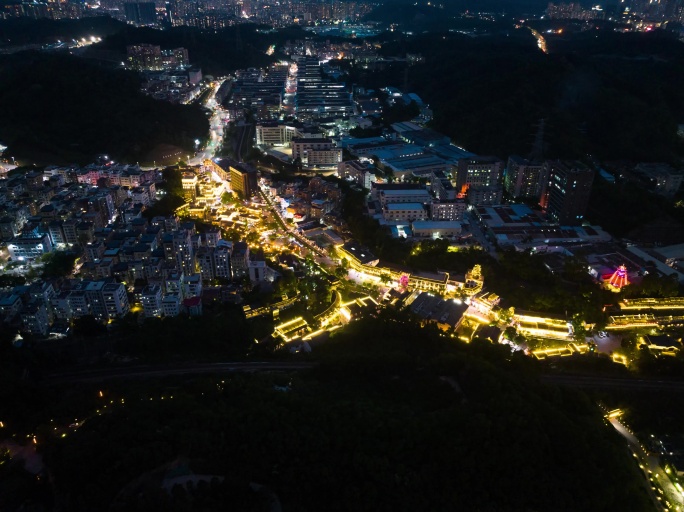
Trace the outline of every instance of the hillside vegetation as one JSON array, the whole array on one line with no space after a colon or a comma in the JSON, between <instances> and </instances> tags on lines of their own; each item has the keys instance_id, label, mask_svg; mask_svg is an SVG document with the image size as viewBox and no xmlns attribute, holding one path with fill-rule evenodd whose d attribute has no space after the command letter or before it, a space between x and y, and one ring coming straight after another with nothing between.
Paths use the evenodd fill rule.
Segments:
<instances>
[{"instance_id":1,"label":"hillside vegetation","mask_svg":"<svg viewBox=\"0 0 684 512\"><path fill-rule=\"evenodd\" d=\"M225 486L246 489L251 481L263 486L280 501L283 510L313 511L382 510L405 511L473 510L484 511L649 511L648 501L629 453L611 427L605 424L599 409L578 392L539 385L528 358L512 358L507 349L486 344L458 345L394 313L358 322L317 352L322 366L309 372L296 374L219 376L182 383L171 381L141 384L113 384L104 388L102 402L112 405L91 418L74 434L48 441L46 456L56 490L69 498L69 511L104 510L117 498L116 510L190 510L202 503L202 510L269 510L260 500L226 492ZM223 484L180 486L167 493L161 490L159 480L147 476L168 464L185 460L204 469L195 472L225 477ZM74 390L62 395L50 409L69 401L98 408L96 388Z\"/></svg>"},{"instance_id":2,"label":"hillside vegetation","mask_svg":"<svg viewBox=\"0 0 684 512\"><path fill-rule=\"evenodd\" d=\"M84 163L91 162L97 154L107 154L117 161L142 162L158 144L169 144L192 152L195 139L207 136L209 125L206 116L199 107L170 104L147 97L139 91L139 78L132 72L102 68L91 62L64 54L24 53L0 57L0 140L8 146L7 155L41 164Z\"/></svg>"}]
</instances>

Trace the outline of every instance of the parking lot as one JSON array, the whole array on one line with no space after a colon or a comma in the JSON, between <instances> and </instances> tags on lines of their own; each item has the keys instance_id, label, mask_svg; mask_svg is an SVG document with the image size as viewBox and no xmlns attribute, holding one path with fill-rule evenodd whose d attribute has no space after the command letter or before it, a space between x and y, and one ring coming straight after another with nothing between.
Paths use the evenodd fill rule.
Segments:
<instances>
[{"instance_id":1,"label":"parking lot","mask_svg":"<svg viewBox=\"0 0 684 512\"><path fill-rule=\"evenodd\" d=\"M597 346L597 351L609 354L613 352L621 347L622 336L619 334L604 331L605 335L601 337L600 333L596 333L590 338L595 342Z\"/></svg>"}]
</instances>

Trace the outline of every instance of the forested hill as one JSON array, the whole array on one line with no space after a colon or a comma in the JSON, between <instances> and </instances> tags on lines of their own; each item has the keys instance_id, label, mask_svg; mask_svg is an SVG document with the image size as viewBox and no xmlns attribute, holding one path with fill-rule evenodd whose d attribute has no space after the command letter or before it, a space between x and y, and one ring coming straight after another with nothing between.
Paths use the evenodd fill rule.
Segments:
<instances>
[{"instance_id":1,"label":"forested hill","mask_svg":"<svg viewBox=\"0 0 684 512\"><path fill-rule=\"evenodd\" d=\"M415 31L422 30L427 26L434 27L438 25L451 22L464 13L492 13L511 16L526 14L542 14L548 6L547 0L438 0L434 1L424 0L419 2L412 0L387 0L365 16L365 20L400 24L402 29Z\"/></svg>"},{"instance_id":2,"label":"forested hill","mask_svg":"<svg viewBox=\"0 0 684 512\"><path fill-rule=\"evenodd\" d=\"M542 386L536 381L530 359L513 357L506 347L483 342L459 344L398 314L379 317L358 321L316 351L322 366L309 372L286 374L223 375L180 382L174 380L100 384L69 390L46 390L33 414L54 418L55 425L89 407L93 417L64 438L40 438L55 490L69 499L68 511L105 510L147 511L216 510L269 510L269 506L243 503L243 492L229 492L230 488L247 489L251 481L266 487L286 511L438 511L639 512L649 510L648 498L640 485L638 469L625 445L599 411L581 392ZM223 478L223 484L180 486L168 493L152 475L190 458L201 463L196 472Z\"/></svg>"},{"instance_id":3,"label":"forested hill","mask_svg":"<svg viewBox=\"0 0 684 512\"><path fill-rule=\"evenodd\" d=\"M257 32L258 25L246 24L227 28L216 33L204 32L192 27L178 27L167 30L159 30L126 26L121 30L107 37L99 44L92 47L86 54L104 52L117 52L124 56L128 45L147 43L161 46L163 50L181 47L187 48L191 64L200 67L205 74L218 75L225 75L239 69L264 66L275 60L265 54L274 37Z\"/></svg>"},{"instance_id":4,"label":"forested hill","mask_svg":"<svg viewBox=\"0 0 684 512\"><path fill-rule=\"evenodd\" d=\"M29 44L50 44L55 43L59 40L66 41L73 39L77 39L93 37L104 37L119 31L125 27L125 23L116 20L107 16L100 16L73 20L67 19L60 20L34 19L22 17L18 18L9 18L5 20L0 20L0 47L13 46Z\"/></svg>"},{"instance_id":5,"label":"forested hill","mask_svg":"<svg viewBox=\"0 0 684 512\"><path fill-rule=\"evenodd\" d=\"M265 54L269 46L278 40L309 35L300 30L284 29L278 34L265 34L259 31L260 25L248 23L226 28L217 32L205 31L192 27L177 27L165 30L160 30L144 27L135 27L105 16L72 20L55 20L20 18L0 20L0 48L32 44L41 45L93 36L102 38L101 42L87 48L84 52L85 56L97 59L101 57L111 60L113 55L119 61L125 60L128 45L146 43L158 45L165 49L181 47L188 49L191 64L200 67L205 74L224 75L243 68L264 66L276 59Z\"/></svg>"},{"instance_id":6,"label":"forested hill","mask_svg":"<svg viewBox=\"0 0 684 512\"><path fill-rule=\"evenodd\" d=\"M545 156L563 158L585 158L588 153L600 158L643 161L676 161L684 155L684 143L677 135L677 125L684 121L684 45L671 35L662 32L646 34L621 34L606 30L568 35L549 40L550 54L542 53L528 28L511 29L475 38L455 33L424 34L397 40L384 45L382 50L385 55L402 55L408 52L423 53L426 63L410 67L405 75L403 68L376 74L355 69L354 82L377 87L388 84L402 87L406 80L410 90L418 93L435 110L433 127L451 136L455 142L479 154L491 154L504 158L512 154L527 155L531 150L540 119L546 119Z\"/></svg>"},{"instance_id":7,"label":"forested hill","mask_svg":"<svg viewBox=\"0 0 684 512\"><path fill-rule=\"evenodd\" d=\"M24 53L0 57L0 140L8 146L7 155L37 163L90 163L97 154L106 153L118 161L141 162L158 144L168 144L187 150L193 150L193 140L207 136L209 125L206 116L199 107L169 104L143 95L139 90L139 78L131 72L101 68L91 62L64 54Z\"/></svg>"}]
</instances>

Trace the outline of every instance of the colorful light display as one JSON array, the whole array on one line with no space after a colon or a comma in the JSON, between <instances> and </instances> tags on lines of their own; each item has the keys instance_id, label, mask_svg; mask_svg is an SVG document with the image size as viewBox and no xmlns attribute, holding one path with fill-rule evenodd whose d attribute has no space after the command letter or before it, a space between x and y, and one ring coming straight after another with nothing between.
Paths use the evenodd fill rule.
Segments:
<instances>
[{"instance_id":1,"label":"colorful light display","mask_svg":"<svg viewBox=\"0 0 684 512\"><path fill-rule=\"evenodd\" d=\"M627 269L625 265L621 265L613 274L609 282L610 285L618 289L620 289L629 284L627 276Z\"/></svg>"}]
</instances>

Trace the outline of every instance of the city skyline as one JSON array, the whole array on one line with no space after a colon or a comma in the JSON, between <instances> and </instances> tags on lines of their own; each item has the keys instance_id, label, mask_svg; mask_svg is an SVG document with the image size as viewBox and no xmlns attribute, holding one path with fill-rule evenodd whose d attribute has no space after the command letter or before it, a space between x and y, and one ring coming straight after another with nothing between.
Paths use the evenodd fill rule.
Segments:
<instances>
[{"instance_id":1,"label":"city skyline","mask_svg":"<svg viewBox=\"0 0 684 512\"><path fill-rule=\"evenodd\" d=\"M18 3L0 9L0 238L0 402L0 503L9 510L433 510L684 510L684 436L678 404L684 372L684 50L679 1L604 5L501 3L473 12L465 3L405 5L358 2L109 2L96 4Z\"/></svg>"}]
</instances>

